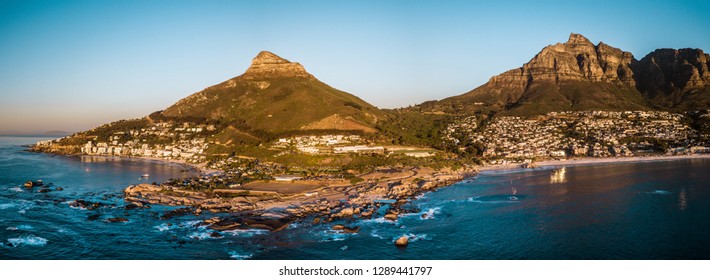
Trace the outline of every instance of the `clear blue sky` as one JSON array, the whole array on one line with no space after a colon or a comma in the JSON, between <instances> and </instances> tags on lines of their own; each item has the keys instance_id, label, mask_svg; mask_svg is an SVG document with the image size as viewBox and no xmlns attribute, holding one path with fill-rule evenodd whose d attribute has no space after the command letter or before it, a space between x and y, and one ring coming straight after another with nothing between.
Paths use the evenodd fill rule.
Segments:
<instances>
[{"instance_id":1,"label":"clear blue sky","mask_svg":"<svg viewBox=\"0 0 710 280\"><path fill-rule=\"evenodd\" d=\"M83 130L113 120L140 117L164 108L189 94L243 73L254 56L261 50L269 50L289 60L300 62L311 73L327 84L356 95L377 106L385 108L400 107L463 93L485 83L491 76L522 65L546 45L566 41L570 32L581 33L596 43L601 41L633 53L637 59L657 48L700 48L710 52L710 1L445 1L275 1L60 1L0 1L0 131Z\"/></svg>"}]
</instances>

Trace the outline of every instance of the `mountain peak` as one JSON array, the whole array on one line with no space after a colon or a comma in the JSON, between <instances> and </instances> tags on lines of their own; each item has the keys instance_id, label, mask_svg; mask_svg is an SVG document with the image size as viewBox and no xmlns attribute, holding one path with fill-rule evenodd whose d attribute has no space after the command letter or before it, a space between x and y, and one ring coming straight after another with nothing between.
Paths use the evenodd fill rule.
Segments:
<instances>
[{"instance_id":1,"label":"mountain peak","mask_svg":"<svg viewBox=\"0 0 710 280\"><path fill-rule=\"evenodd\" d=\"M261 51L252 61L252 65L257 64L286 64L291 63L291 62L285 59L284 59L273 53L268 51Z\"/></svg>"},{"instance_id":2,"label":"mountain peak","mask_svg":"<svg viewBox=\"0 0 710 280\"><path fill-rule=\"evenodd\" d=\"M571 33L568 40L565 44L568 45L577 45L582 44L589 45L593 45L593 43L588 39L582 35L580 34L575 33Z\"/></svg>"},{"instance_id":3,"label":"mountain peak","mask_svg":"<svg viewBox=\"0 0 710 280\"><path fill-rule=\"evenodd\" d=\"M310 73L307 73L303 66L298 63L291 62L269 51L261 51L252 61L251 65L244 74L245 77L254 78L294 77L311 77Z\"/></svg>"}]
</instances>

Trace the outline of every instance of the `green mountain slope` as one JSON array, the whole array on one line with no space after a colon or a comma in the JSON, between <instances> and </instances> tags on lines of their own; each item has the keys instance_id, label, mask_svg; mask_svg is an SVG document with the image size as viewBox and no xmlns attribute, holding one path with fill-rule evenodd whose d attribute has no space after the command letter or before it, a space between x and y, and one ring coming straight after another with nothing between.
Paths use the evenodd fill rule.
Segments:
<instances>
[{"instance_id":1,"label":"green mountain slope","mask_svg":"<svg viewBox=\"0 0 710 280\"><path fill-rule=\"evenodd\" d=\"M251 65L244 74L184 98L164 111L162 115L168 117L191 117L211 119L237 125L246 130L259 131L270 133L278 133L313 130L355 130L370 133L377 131L373 128L384 114L375 107L355 96L336 89L318 80L310 74L299 64L288 61L264 50L256 56Z\"/></svg>"}]
</instances>

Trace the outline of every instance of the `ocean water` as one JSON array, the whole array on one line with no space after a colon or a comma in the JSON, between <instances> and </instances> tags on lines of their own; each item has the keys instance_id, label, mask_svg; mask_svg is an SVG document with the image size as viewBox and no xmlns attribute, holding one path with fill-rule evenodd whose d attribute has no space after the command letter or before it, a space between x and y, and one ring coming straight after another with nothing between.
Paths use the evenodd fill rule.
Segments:
<instances>
[{"instance_id":1,"label":"ocean water","mask_svg":"<svg viewBox=\"0 0 710 280\"><path fill-rule=\"evenodd\" d=\"M160 215L173 208L157 206L148 209L124 210L121 189L130 184L146 181L139 176L148 172L150 182L190 175L183 166L152 161L124 159L63 157L24 152L22 146L42 139L0 137L0 258L5 259L710 259L710 160L701 159L581 166L520 171L485 172L472 179L418 197L412 204L419 212L402 216L396 223L381 219L342 221L349 226L361 226L359 233L345 234L330 230L331 224L311 225L310 220L297 222L277 233L256 230L224 232L217 236L209 229L196 225L211 214L191 215L161 220ZM27 190L20 185L31 179L41 179L65 190L42 193ZM68 203L77 199L105 203L104 207L94 210L75 208ZM410 236L410 244L405 248L396 248L392 242L402 235ZM125 223L108 223L110 217L124 217L130 220Z\"/></svg>"}]
</instances>

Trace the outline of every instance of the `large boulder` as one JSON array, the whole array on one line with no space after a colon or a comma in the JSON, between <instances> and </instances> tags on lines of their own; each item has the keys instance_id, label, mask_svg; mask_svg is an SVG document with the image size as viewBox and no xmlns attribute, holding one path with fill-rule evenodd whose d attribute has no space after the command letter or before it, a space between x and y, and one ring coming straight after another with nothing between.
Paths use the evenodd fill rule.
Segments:
<instances>
[{"instance_id":1,"label":"large boulder","mask_svg":"<svg viewBox=\"0 0 710 280\"><path fill-rule=\"evenodd\" d=\"M385 220L396 221L398 217L398 215L394 213L389 213L384 216Z\"/></svg>"},{"instance_id":2,"label":"large boulder","mask_svg":"<svg viewBox=\"0 0 710 280\"><path fill-rule=\"evenodd\" d=\"M347 207L349 208L344 208L334 215L332 215L336 217L347 218L351 217L354 215L355 211L353 208Z\"/></svg>"},{"instance_id":3,"label":"large boulder","mask_svg":"<svg viewBox=\"0 0 710 280\"><path fill-rule=\"evenodd\" d=\"M124 189L124 193L130 196L141 195L145 193L154 193L159 191L162 190L162 187L150 184L140 184L136 185L132 185Z\"/></svg>"},{"instance_id":4,"label":"large boulder","mask_svg":"<svg viewBox=\"0 0 710 280\"><path fill-rule=\"evenodd\" d=\"M399 247L404 247L408 245L409 240L407 236L401 236L395 241L395 245Z\"/></svg>"},{"instance_id":5,"label":"large boulder","mask_svg":"<svg viewBox=\"0 0 710 280\"><path fill-rule=\"evenodd\" d=\"M128 222L128 219L121 217L118 217L114 218L108 218L107 221L112 223L127 222Z\"/></svg>"},{"instance_id":6,"label":"large boulder","mask_svg":"<svg viewBox=\"0 0 710 280\"><path fill-rule=\"evenodd\" d=\"M330 229L337 231L340 231L344 233L355 233L359 232L360 228L359 226L353 227L349 227L339 224L335 225Z\"/></svg>"}]
</instances>

